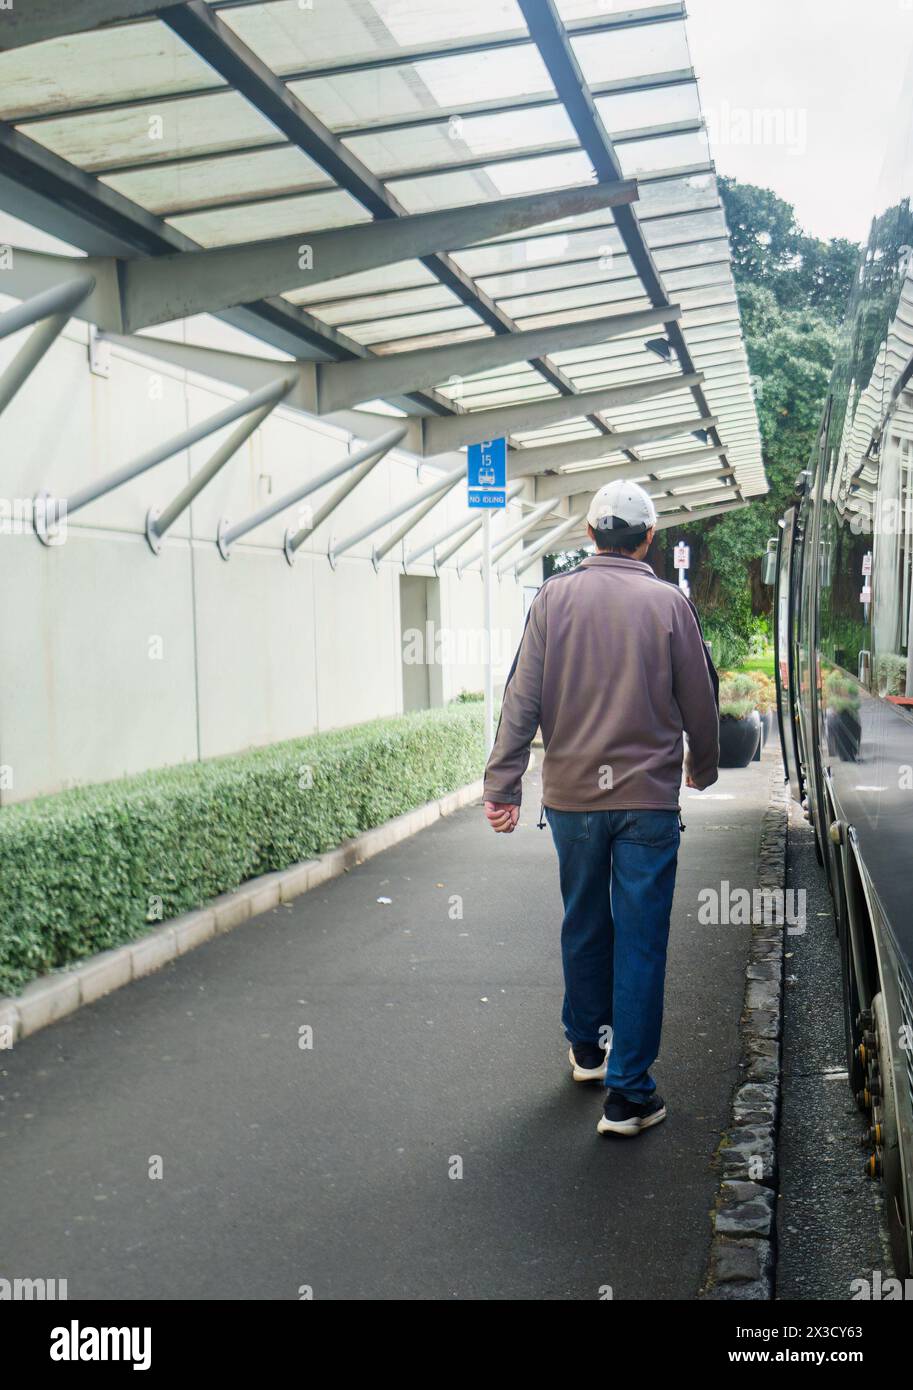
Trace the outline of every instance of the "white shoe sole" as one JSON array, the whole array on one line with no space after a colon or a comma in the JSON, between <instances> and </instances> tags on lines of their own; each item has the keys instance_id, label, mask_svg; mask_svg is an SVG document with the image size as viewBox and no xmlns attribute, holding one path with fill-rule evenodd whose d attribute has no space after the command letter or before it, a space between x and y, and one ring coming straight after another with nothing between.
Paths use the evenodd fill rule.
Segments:
<instances>
[{"instance_id":1,"label":"white shoe sole","mask_svg":"<svg viewBox=\"0 0 913 1390\"><path fill-rule=\"evenodd\" d=\"M572 1077L575 1082L593 1082L597 1081L604 1082L606 1074L606 1063L595 1069L586 1069L579 1066L576 1062L572 1045L568 1053L568 1059L572 1068Z\"/></svg>"},{"instance_id":2,"label":"white shoe sole","mask_svg":"<svg viewBox=\"0 0 913 1390\"><path fill-rule=\"evenodd\" d=\"M602 1117L597 1125L597 1132L601 1134L613 1134L625 1137L633 1137L666 1119L667 1113L665 1106L663 1108L645 1119L620 1122L611 1122Z\"/></svg>"}]
</instances>

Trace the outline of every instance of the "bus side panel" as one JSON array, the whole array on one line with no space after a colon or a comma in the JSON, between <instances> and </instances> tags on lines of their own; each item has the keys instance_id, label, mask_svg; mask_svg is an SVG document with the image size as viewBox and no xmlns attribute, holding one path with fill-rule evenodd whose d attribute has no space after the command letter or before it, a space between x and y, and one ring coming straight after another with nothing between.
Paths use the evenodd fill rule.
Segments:
<instances>
[{"instance_id":1,"label":"bus side panel","mask_svg":"<svg viewBox=\"0 0 913 1390\"><path fill-rule=\"evenodd\" d=\"M776 656L777 707L781 746L787 780L794 799L801 803L803 792L798 745L797 712L795 697L795 663L796 609L794 585L795 566L796 508L790 508L785 515L778 539L777 578L774 613L774 633Z\"/></svg>"}]
</instances>

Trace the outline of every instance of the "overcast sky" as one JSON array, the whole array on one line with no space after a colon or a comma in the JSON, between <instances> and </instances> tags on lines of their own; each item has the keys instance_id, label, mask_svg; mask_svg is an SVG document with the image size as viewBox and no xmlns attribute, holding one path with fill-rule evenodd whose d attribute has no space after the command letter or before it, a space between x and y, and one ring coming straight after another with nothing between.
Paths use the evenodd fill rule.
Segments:
<instances>
[{"instance_id":1,"label":"overcast sky","mask_svg":"<svg viewBox=\"0 0 913 1390\"><path fill-rule=\"evenodd\" d=\"M878 185L892 132L913 127L913 110L899 101L913 46L913 0L688 0L688 33L704 109L711 131L712 153L720 173L773 189L795 206L800 224L813 235L864 240L877 205Z\"/></svg>"}]
</instances>

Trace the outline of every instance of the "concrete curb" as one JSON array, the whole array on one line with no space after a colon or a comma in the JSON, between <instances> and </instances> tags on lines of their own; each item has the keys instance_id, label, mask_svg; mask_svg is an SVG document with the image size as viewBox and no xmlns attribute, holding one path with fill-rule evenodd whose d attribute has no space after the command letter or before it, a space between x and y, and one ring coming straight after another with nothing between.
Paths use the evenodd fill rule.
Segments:
<instances>
[{"instance_id":1,"label":"concrete curb","mask_svg":"<svg viewBox=\"0 0 913 1390\"><path fill-rule=\"evenodd\" d=\"M284 902L288 902L338 876L481 798L483 781L479 780L367 831L314 860L297 863L288 868L253 879L202 908L166 922L135 941L94 956L78 966L69 967L40 978L28 985L20 996L0 999L0 1051L109 993L151 973L207 941Z\"/></svg>"},{"instance_id":2,"label":"concrete curb","mask_svg":"<svg viewBox=\"0 0 913 1390\"><path fill-rule=\"evenodd\" d=\"M773 1299L776 1255L776 1210L778 1186L777 1140L780 1111L784 944L787 924L776 900L764 902L762 913L754 913L743 1010L740 1021L742 1078L733 1097L730 1124L719 1145L720 1188L712 1215L713 1229L708 1272L700 1297L717 1301ZM762 823L757 888L780 895L785 892L789 792L778 750L770 772L769 804Z\"/></svg>"}]
</instances>

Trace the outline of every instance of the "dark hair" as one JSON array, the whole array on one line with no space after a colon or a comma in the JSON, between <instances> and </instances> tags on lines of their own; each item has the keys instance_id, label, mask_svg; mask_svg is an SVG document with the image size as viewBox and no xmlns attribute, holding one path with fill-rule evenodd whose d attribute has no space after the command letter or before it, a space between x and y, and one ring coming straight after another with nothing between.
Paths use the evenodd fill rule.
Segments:
<instances>
[{"instance_id":1,"label":"dark hair","mask_svg":"<svg viewBox=\"0 0 913 1390\"><path fill-rule=\"evenodd\" d=\"M648 529L645 523L630 527L618 518L611 518L616 524L609 528L592 528L598 551L619 551L626 554L631 554L641 546L646 538Z\"/></svg>"}]
</instances>

